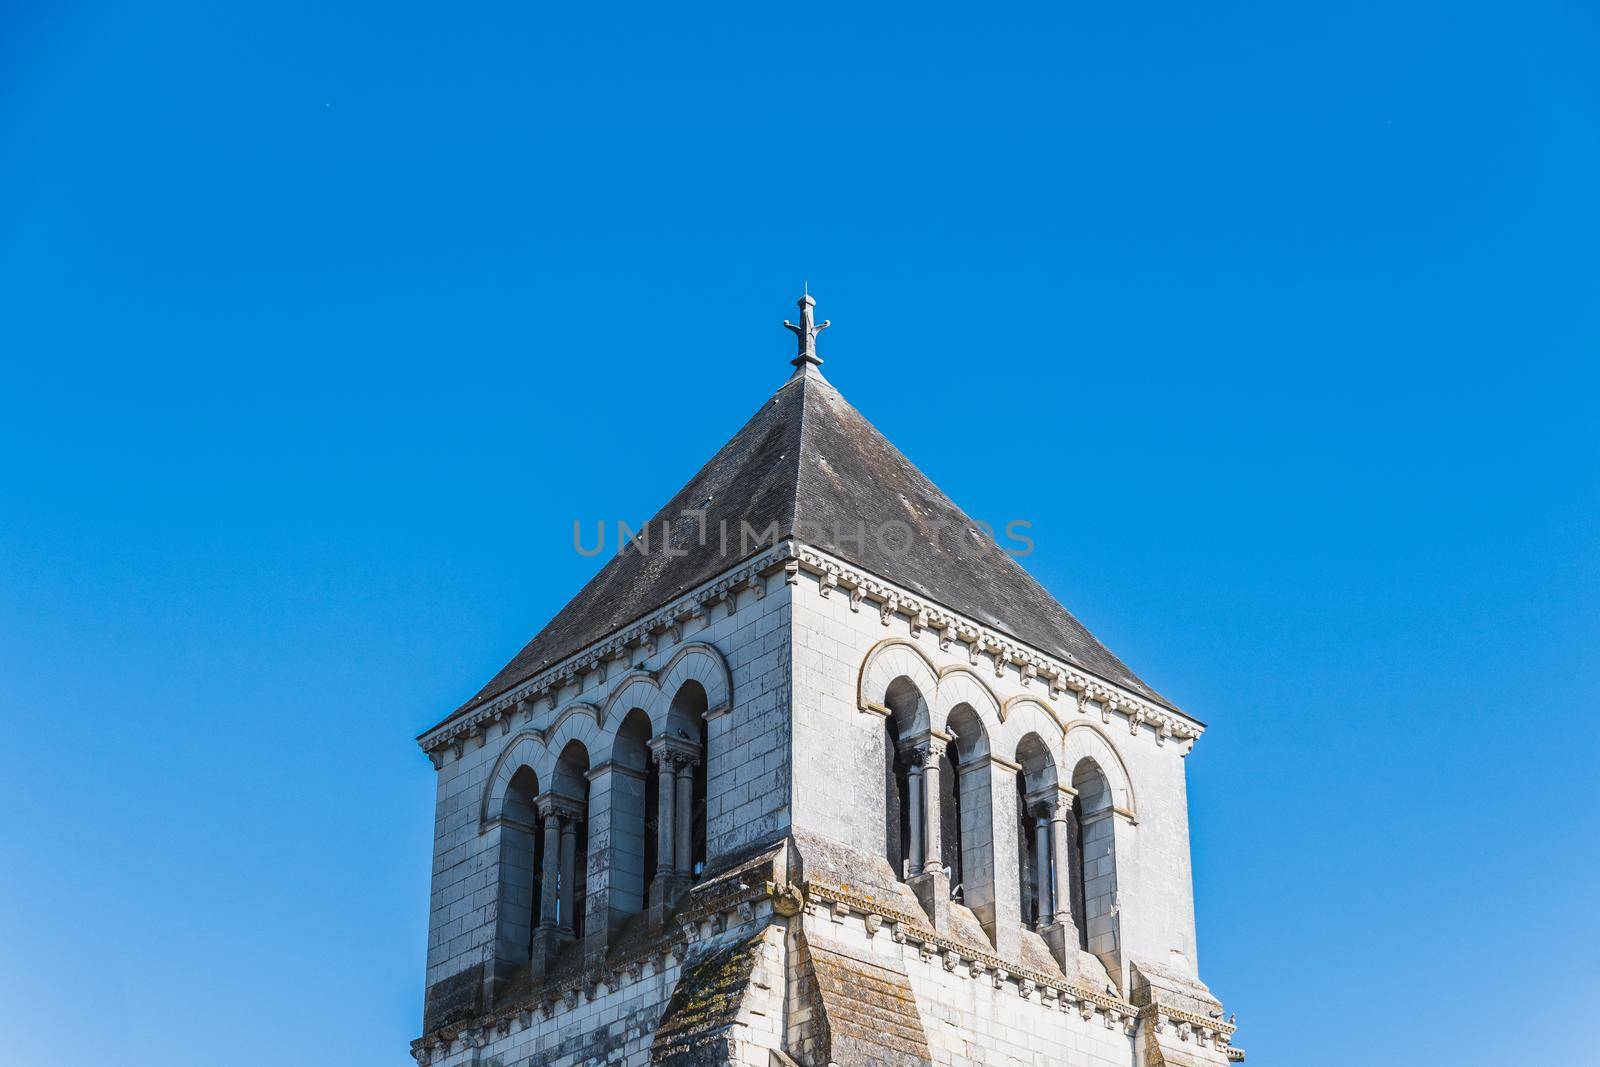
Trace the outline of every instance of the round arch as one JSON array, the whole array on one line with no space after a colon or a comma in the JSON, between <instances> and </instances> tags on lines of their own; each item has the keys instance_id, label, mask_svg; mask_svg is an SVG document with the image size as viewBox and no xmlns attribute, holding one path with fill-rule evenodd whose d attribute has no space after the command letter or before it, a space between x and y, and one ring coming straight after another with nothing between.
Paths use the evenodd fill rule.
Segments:
<instances>
[{"instance_id":1,"label":"round arch","mask_svg":"<svg viewBox=\"0 0 1600 1067\"><path fill-rule=\"evenodd\" d=\"M714 646L703 642L694 642L681 647L667 662L659 673L658 691L654 704L648 709L654 726L658 731L662 729L672 700L687 682L697 682L706 693L706 716L711 717L730 709L732 691L731 676L724 657Z\"/></svg>"},{"instance_id":2,"label":"round arch","mask_svg":"<svg viewBox=\"0 0 1600 1067\"><path fill-rule=\"evenodd\" d=\"M1137 823L1137 810L1136 797L1131 778L1120 755L1103 731L1093 724L1079 720L1069 726L1064 737L1061 765L1069 775L1085 758L1094 762L1104 776L1111 791L1114 808Z\"/></svg>"},{"instance_id":3,"label":"round arch","mask_svg":"<svg viewBox=\"0 0 1600 1067\"><path fill-rule=\"evenodd\" d=\"M957 666L948 669L939 680L932 712L932 725L935 730L946 732L951 714L959 705L968 705L981 721L986 734L992 734L1001 726L1000 705L992 690L979 674L968 667Z\"/></svg>"},{"instance_id":4,"label":"round arch","mask_svg":"<svg viewBox=\"0 0 1600 1067\"><path fill-rule=\"evenodd\" d=\"M598 723L603 726L612 722L614 713L618 711L625 712L634 707L640 707L648 711L659 697L660 687L653 672L635 668L620 680L601 708L597 718Z\"/></svg>"},{"instance_id":5,"label":"round arch","mask_svg":"<svg viewBox=\"0 0 1600 1067\"><path fill-rule=\"evenodd\" d=\"M524 767L531 769L539 781L546 781L537 769L544 757L544 747L538 732L524 731L510 739L498 758L486 783L479 810L479 827L481 833L493 821L500 818L507 790L517 771Z\"/></svg>"},{"instance_id":6,"label":"round arch","mask_svg":"<svg viewBox=\"0 0 1600 1067\"><path fill-rule=\"evenodd\" d=\"M588 754L602 746L598 707L585 702L571 704L561 713L545 735L539 762L534 768L541 782L553 784L559 755L574 741L579 742Z\"/></svg>"},{"instance_id":7,"label":"round arch","mask_svg":"<svg viewBox=\"0 0 1600 1067\"><path fill-rule=\"evenodd\" d=\"M888 716L893 714L889 705L889 688L903 678L916 690L919 699L917 708L910 715L911 721L900 726L904 735L926 731L930 726L929 713L938 685L937 673L931 661L914 643L902 638L888 638L877 643L865 656L858 677L858 709Z\"/></svg>"}]
</instances>

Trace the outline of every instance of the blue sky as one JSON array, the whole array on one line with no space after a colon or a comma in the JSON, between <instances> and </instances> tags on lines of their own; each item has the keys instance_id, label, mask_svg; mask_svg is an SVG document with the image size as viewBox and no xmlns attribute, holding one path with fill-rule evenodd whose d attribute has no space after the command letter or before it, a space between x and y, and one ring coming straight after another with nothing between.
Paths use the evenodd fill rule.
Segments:
<instances>
[{"instance_id":1,"label":"blue sky","mask_svg":"<svg viewBox=\"0 0 1600 1067\"><path fill-rule=\"evenodd\" d=\"M1595 287L1600 220L1600 24L1591 5L1462 3L901 8L834 6L540 10L525 6L7 4L0 47L0 710L9 740L0 831L0 1020L9 1064L401 1064L419 1027L433 791L412 735L476 690L593 571L570 546L574 518L643 519L745 420L788 373L788 317L802 278L819 298L830 380L971 514L1034 523L1033 572L1138 672L1212 727L1189 763L1201 973L1240 1019L1239 1041L1259 1064L1577 1062L1600 981L1595 773L1600 576Z\"/></svg>"}]
</instances>

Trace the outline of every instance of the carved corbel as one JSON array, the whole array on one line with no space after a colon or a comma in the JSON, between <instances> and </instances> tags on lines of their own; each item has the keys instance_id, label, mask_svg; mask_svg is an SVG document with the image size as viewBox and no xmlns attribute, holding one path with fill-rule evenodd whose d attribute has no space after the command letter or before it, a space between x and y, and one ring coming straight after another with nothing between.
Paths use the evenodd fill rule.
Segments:
<instances>
[{"instance_id":1,"label":"carved corbel","mask_svg":"<svg viewBox=\"0 0 1600 1067\"><path fill-rule=\"evenodd\" d=\"M883 920L883 916L875 913L870 913L865 916L864 923L866 932L869 937L874 937L882 926Z\"/></svg>"},{"instance_id":2,"label":"carved corbel","mask_svg":"<svg viewBox=\"0 0 1600 1067\"><path fill-rule=\"evenodd\" d=\"M1024 978L1018 985L1019 996L1025 1000L1031 1000L1033 994L1036 988L1036 984L1032 979Z\"/></svg>"},{"instance_id":3,"label":"carved corbel","mask_svg":"<svg viewBox=\"0 0 1600 1067\"><path fill-rule=\"evenodd\" d=\"M864 588L862 584L858 583L849 591L849 601L850 609L854 612L859 612L862 601L864 597Z\"/></svg>"},{"instance_id":4,"label":"carved corbel","mask_svg":"<svg viewBox=\"0 0 1600 1067\"><path fill-rule=\"evenodd\" d=\"M838 578L836 573L832 570L826 570L821 576L819 583L819 594L826 598L831 597L831 593L838 583Z\"/></svg>"},{"instance_id":5,"label":"carved corbel","mask_svg":"<svg viewBox=\"0 0 1600 1067\"><path fill-rule=\"evenodd\" d=\"M783 569L785 576L785 583L790 586L797 585L799 581L800 564L798 559L790 559L784 563Z\"/></svg>"},{"instance_id":6,"label":"carved corbel","mask_svg":"<svg viewBox=\"0 0 1600 1067\"><path fill-rule=\"evenodd\" d=\"M954 621L952 620L947 622L945 627L941 632L939 640L939 647L943 650L947 650L952 642L955 638L956 632Z\"/></svg>"},{"instance_id":7,"label":"carved corbel","mask_svg":"<svg viewBox=\"0 0 1600 1067\"><path fill-rule=\"evenodd\" d=\"M1009 661L1010 657L1009 651L1002 646L997 645L992 649L995 676L998 678L1003 676L1006 667Z\"/></svg>"},{"instance_id":8,"label":"carved corbel","mask_svg":"<svg viewBox=\"0 0 1600 1067\"><path fill-rule=\"evenodd\" d=\"M888 626L891 620L898 610L899 605L897 597L889 596L880 606L880 621L882 626Z\"/></svg>"}]
</instances>

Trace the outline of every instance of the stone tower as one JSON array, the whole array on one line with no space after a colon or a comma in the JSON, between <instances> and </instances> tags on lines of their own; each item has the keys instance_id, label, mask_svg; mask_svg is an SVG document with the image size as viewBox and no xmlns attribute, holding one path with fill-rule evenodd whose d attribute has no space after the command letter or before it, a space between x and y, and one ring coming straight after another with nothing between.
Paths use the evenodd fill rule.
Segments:
<instances>
[{"instance_id":1,"label":"stone tower","mask_svg":"<svg viewBox=\"0 0 1600 1067\"><path fill-rule=\"evenodd\" d=\"M1221 1007L1197 975L1184 764L1203 727L1142 682L844 400L820 373L811 297L801 298L794 374L640 532L476 695L418 738L438 772L424 1030L411 1049L420 1065L532 1067L742 1064L752 1067L912 1065L1219 1065L1241 1059Z\"/></svg>"}]
</instances>

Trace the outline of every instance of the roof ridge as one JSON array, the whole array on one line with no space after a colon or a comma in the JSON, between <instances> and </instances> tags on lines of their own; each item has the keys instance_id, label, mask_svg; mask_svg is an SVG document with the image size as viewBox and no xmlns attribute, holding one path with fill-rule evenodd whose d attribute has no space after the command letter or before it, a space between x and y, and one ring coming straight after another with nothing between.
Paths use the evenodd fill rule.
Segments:
<instances>
[{"instance_id":1,"label":"roof ridge","mask_svg":"<svg viewBox=\"0 0 1600 1067\"><path fill-rule=\"evenodd\" d=\"M792 480L792 492L789 518L785 531L789 535L797 534L800 520L801 480L805 474L803 463L805 453L807 420L806 415L808 396L807 389L811 379L811 375L798 372L791 381L798 379L800 383L798 429L796 437L797 445L794 458L794 476Z\"/></svg>"}]
</instances>

